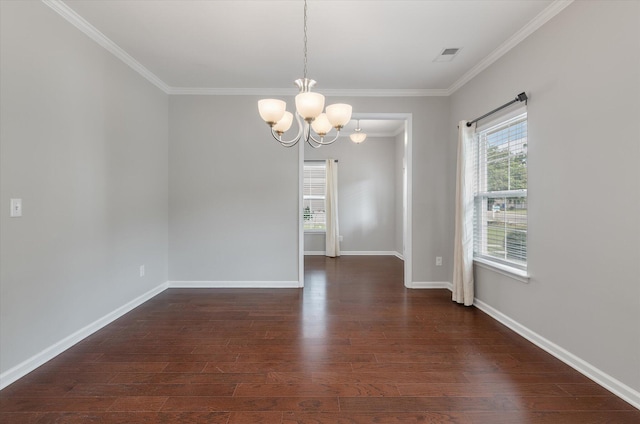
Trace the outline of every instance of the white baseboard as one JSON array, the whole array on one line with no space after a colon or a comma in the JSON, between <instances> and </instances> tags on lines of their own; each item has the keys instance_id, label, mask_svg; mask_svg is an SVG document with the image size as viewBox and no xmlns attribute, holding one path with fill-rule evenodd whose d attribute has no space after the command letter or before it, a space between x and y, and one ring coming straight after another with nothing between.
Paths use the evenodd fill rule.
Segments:
<instances>
[{"instance_id":1,"label":"white baseboard","mask_svg":"<svg viewBox=\"0 0 640 424\"><path fill-rule=\"evenodd\" d=\"M168 288L301 288L300 282L296 281L168 281Z\"/></svg>"},{"instance_id":2,"label":"white baseboard","mask_svg":"<svg viewBox=\"0 0 640 424\"><path fill-rule=\"evenodd\" d=\"M529 329L506 315L480 300L475 299L473 305L539 347L613 393L631 404L640 410L640 392L630 387L583 360L565 349Z\"/></svg>"},{"instance_id":3,"label":"white baseboard","mask_svg":"<svg viewBox=\"0 0 640 424\"><path fill-rule=\"evenodd\" d=\"M113 311L52 345L35 355L19 364L0 374L0 389L4 388L55 357L69 348L117 319L143 303L167 289L168 283L163 283Z\"/></svg>"},{"instance_id":4,"label":"white baseboard","mask_svg":"<svg viewBox=\"0 0 640 424\"><path fill-rule=\"evenodd\" d=\"M398 252L392 251L343 251L342 250L341 255L346 256L396 256Z\"/></svg>"},{"instance_id":5,"label":"white baseboard","mask_svg":"<svg viewBox=\"0 0 640 424\"><path fill-rule=\"evenodd\" d=\"M452 291L452 284L449 282L444 281L446 282L412 282L410 287L408 288L417 289L447 289L451 291Z\"/></svg>"},{"instance_id":6,"label":"white baseboard","mask_svg":"<svg viewBox=\"0 0 640 424\"><path fill-rule=\"evenodd\" d=\"M341 256L395 256L401 259L403 259L402 255L398 252L394 251L341 251ZM305 251L303 255L316 256L321 256L325 255L325 251Z\"/></svg>"}]
</instances>

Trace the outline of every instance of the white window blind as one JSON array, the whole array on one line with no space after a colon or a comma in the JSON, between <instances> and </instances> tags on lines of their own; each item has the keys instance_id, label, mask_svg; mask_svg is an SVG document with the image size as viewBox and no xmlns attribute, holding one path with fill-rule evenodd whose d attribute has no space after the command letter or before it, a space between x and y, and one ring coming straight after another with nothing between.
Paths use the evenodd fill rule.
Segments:
<instances>
[{"instance_id":1,"label":"white window blind","mask_svg":"<svg viewBox=\"0 0 640 424\"><path fill-rule=\"evenodd\" d=\"M477 132L477 143L474 143L475 170L474 203L474 257L523 270L527 268L527 145L527 116L526 112Z\"/></svg>"},{"instance_id":2,"label":"white window blind","mask_svg":"<svg viewBox=\"0 0 640 424\"><path fill-rule=\"evenodd\" d=\"M325 205L326 185L326 164L323 162L304 162L304 168L303 191L303 219L305 231L322 231L326 230L326 209Z\"/></svg>"}]
</instances>

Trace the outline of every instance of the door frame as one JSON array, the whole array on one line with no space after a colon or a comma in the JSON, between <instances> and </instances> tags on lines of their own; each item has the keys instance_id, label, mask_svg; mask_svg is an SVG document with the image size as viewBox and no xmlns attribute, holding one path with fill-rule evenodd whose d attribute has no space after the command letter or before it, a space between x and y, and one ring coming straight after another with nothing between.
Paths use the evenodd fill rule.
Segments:
<instances>
[{"instance_id":1,"label":"door frame","mask_svg":"<svg viewBox=\"0 0 640 424\"><path fill-rule=\"evenodd\" d=\"M408 288L412 288L412 188L413 184L412 165L412 113L358 113L353 115L351 119L399 120L404 121L404 161L405 172L403 172L403 240L404 280L404 285ZM300 288L304 287L304 248L303 191L304 141L299 141L298 146L298 227L298 284Z\"/></svg>"}]
</instances>

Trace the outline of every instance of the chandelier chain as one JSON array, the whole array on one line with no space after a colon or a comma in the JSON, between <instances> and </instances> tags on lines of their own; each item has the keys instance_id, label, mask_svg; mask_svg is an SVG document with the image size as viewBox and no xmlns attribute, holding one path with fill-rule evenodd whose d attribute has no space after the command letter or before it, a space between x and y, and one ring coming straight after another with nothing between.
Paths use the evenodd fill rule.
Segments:
<instances>
[{"instance_id":1,"label":"chandelier chain","mask_svg":"<svg viewBox=\"0 0 640 424\"><path fill-rule=\"evenodd\" d=\"M304 61L303 78L307 79L307 1L305 0L304 3L304 25L303 29L304 35Z\"/></svg>"}]
</instances>

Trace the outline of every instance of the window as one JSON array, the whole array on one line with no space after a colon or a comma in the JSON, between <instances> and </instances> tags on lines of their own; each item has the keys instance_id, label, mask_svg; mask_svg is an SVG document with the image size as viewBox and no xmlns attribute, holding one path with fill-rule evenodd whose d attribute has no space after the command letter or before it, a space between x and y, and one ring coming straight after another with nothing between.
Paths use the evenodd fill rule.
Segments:
<instances>
[{"instance_id":1,"label":"window","mask_svg":"<svg viewBox=\"0 0 640 424\"><path fill-rule=\"evenodd\" d=\"M477 143L474 143L475 170L474 201L474 259L526 271L527 265L527 114L524 112L477 132Z\"/></svg>"},{"instance_id":2,"label":"window","mask_svg":"<svg viewBox=\"0 0 640 424\"><path fill-rule=\"evenodd\" d=\"M309 232L326 230L326 211L325 204L326 182L326 165L324 161L320 162L305 161L304 166L303 197L303 214L304 230Z\"/></svg>"}]
</instances>

